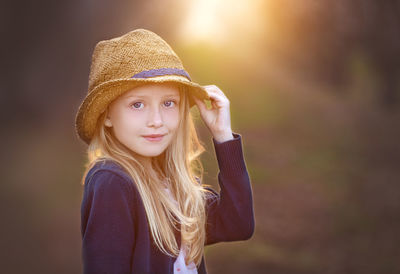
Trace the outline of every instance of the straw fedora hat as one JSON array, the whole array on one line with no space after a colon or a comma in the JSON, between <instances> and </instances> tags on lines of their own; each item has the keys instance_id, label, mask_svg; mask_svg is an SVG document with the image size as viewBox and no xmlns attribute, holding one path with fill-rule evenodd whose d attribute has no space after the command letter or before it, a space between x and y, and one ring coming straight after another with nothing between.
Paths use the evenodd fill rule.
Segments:
<instances>
[{"instance_id":1,"label":"straw fedora hat","mask_svg":"<svg viewBox=\"0 0 400 274\"><path fill-rule=\"evenodd\" d=\"M188 73L184 68L180 59L170 46L159 36L153 32L145 29L136 29L118 37L98 42L94 48L90 70L89 77L88 93L80 105L76 114L75 125L76 131L79 137L88 145L95 131L97 121L99 117L106 109L109 103L125 92L145 83L153 83L172 82L179 83L186 87L189 94L189 103L191 108L195 103L191 96L195 96L200 99L210 99L204 87L192 81Z\"/></svg>"}]
</instances>

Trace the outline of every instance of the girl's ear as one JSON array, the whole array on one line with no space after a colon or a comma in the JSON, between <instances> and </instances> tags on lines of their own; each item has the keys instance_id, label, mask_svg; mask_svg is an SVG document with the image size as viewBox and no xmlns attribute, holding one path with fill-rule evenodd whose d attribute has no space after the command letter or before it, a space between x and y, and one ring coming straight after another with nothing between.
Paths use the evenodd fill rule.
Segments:
<instances>
[{"instance_id":1,"label":"girl's ear","mask_svg":"<svg viewBox=\"0 0 400 274\"><path fill-rule=\"evenodd\" d=\"M113 127L112 126L111 120L107 117L104 123L105 125L105 126L109 127Z\"/></svg>"}]
</instances>

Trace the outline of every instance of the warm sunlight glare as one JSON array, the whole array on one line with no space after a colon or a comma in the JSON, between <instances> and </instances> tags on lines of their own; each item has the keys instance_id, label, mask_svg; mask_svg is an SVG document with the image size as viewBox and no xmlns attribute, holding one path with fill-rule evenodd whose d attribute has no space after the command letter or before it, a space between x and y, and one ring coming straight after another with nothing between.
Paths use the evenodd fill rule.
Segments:
<instances>
[{"instance_id":1,"label":"warm sunlight glare","mask_svg":"<svg viewBox=\"0 0 400 274\"><path fill-rule=\"evenodd\" d=\"M221 45L228 41L244 39L248 36L256 35L260 33L262 17L260 9L263 0L254 0L250 1L244 0L191 0L188 5L188 12L183 18L182 27L179 32L179 35L182 40L192 43L197 42L205 42L212 45Z\"/></svg>"}]
</instances>

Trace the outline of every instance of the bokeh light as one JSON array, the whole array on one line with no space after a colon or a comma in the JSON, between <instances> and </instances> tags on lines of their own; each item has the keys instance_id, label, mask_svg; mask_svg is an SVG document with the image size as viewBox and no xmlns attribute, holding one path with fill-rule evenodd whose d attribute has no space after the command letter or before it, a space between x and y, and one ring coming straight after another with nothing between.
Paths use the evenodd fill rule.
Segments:
<instances>
[{"instance_id":1,"label":"bokeh light","mask_svg":"<svg viewBox=\"0 0 400 274\"><path fill-rule=\"evenodd\" d=\"M182 15L182 21L178 30L178 35L181 43L196 43L201 42L208 45L218 47L228 47L233 43L246 43L250 39L262 34L263 28L262 8L263 1L257 0L251 2L243 0L227 1L229 0L206 0L202 1L190 0L187 4L187 11Z\"/></svg>"}]
</instances>

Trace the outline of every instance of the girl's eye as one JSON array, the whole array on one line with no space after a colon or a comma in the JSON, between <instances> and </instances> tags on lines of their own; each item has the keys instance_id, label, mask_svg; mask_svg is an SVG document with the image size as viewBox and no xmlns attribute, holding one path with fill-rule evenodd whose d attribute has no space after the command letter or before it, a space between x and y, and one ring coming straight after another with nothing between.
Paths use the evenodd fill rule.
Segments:
<instances>
[{"instance_id":1,"label":"girl's eye","mask_svg":"<svg viewBox=\"0 0 400 274\"><path fill-rule=\"evenodd\" d=\"M132 106L136 109L140 109L140 107L141 109L140 104L144 104L141 102L134 102L136 103L132 103L131 106Z\"/></svg>"},{"instance_id":2,"label":"girl's eye","mask_svg":"<svg viewBox=\"0 0 400 274\"><path fill-rule=\"evenodd\" d=\"M135 109L142 109L144 107L142 102L134 102L136 103L131 103L133 104L129 105ZM168 100L170 101L165 101L164 104L167 108L170 108L176 105L176 102L173 100Z\"/></svg>"},{"instance_id":3,"label":"girl's eye","mask_svg":"<svg viewBox=\"0 0 400 274\"><path fill-rule=\"evenodd\" d=\"M167 101L166 100L165 104L167 107L171 107L175 105L177 103L175 101L171 100Z\"/></svg>"}]
</instances>

